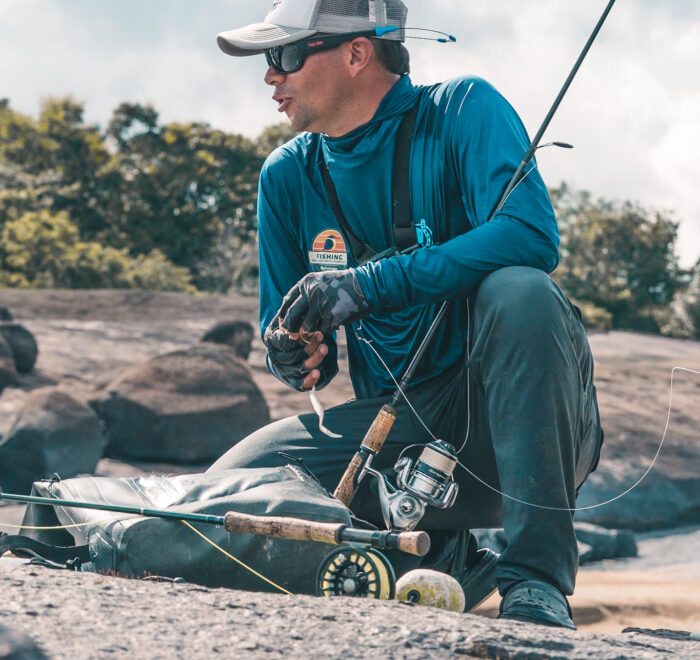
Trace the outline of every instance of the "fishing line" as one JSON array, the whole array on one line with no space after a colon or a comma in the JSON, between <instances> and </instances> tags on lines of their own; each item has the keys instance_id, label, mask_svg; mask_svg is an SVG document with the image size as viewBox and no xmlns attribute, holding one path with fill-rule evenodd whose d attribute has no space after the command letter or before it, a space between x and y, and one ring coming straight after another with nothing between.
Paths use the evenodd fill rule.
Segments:
<instances>
[{"instance_id":1,"label":"fishing line","mask_svg":"<svg viewBox=\"0 0 700 660\"><path fill-rule=\"evenodd\" d=\"M100 521L92 521L67 525L51 526L37 526L17 525L6 523L0 521L0 527L5 527L10 529L40 531L68 530L69 529L78 528L90 525L95 525L106 524L112 522L120 522L137 516L128 516L130 517L115 520L114 518L107 519Z\"/></svg>"},{"instance_id":2,"label":"fishing line","mask_svg":"<svg viewBox=\"0 0 700 660\"><path fill-rule=\"evenodd\" d=\"M252 573L256 576L280 591L288 595L293 595L292 593L264 576L248 565L231 554L227 551L194 527L188 522L183 520L182 523L224 555Z\"/></svg>"},{"instance_id":3,"label":"fishing line","mask_svg":"<svg viewBox=\"0 0 700 660\"><path fill-rule=\"evenodd\" d=\"M398 390L418 420L434 441L439 440L432 432L415 409L398 382L394 376L391 370L369 340L359 335L358 332L362 330L362 323L357 329L353 328L353 332L358 340L366 343L375 354L388 373L395 384Z\"/></svg>"},{"instance_id":4,"label":"fishing line","mask_svg":"<svg viewBox=\"0 0 700 660\"><path fill-rule=\"evenodd\" d=\"M700 371L693 370L685 367L676 366L671 369L670 381L669 402L665 427L659 445L650 465L636 482L617 496L597 504L575 508L546 506L526 501L507 494L487 483L475 474L460 461L458 463L467 473L487 488L503 497L524 505L545 510L574 512L594 509L611 503L621 498L630 492L642 482L653 468L659 456L667 435L672 409L674 378L676 370L699 375ZM367 344L375 354L394 382L402 396L417 419L434 441L438 439L428 427L409 400L407 396L400 386L390 369L369 340L359 335L357 331L362 329L360 324L358 329L353 331L357 339ZM469 435L469 427L465 439L458 452L462 451L467 442ZM425 445L427 443L416 443L409 447Z\"/></svg>"}]
</instances>

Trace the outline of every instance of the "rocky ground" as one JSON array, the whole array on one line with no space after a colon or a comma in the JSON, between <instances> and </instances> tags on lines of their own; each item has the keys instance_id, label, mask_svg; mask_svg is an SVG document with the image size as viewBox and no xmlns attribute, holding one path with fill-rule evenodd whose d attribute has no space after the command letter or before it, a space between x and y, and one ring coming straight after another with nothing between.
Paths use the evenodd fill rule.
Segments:
<instances>
[{"instance_id":1,"label":"rocky ground","mask_svg":"<svg viewBox=\"0 0 700 660\"><path fill-rule=\"evenodd\" d=\"M391 602L341 598L323 600L302 596L280 596L219 589L214 590L186 584L136 582L95 575L41 569L5 560L0 566L0 588L3 595L13 594L0 604L0 622L36 640L49 657L66 659L124 657L153 658L229 657L404 658L463 657L505 659L566 658L627 659L642 660L661 657L700 658L700 641L693 640L688 633L676 633L672 638L656 636L649 631L606 635L558 630L514 622L502 622L475 615L463 615Z\"/></svg>"},{"instance_id":2,"label":"rocky ground","mask_svg":"<svg viewBox=\"0 0 700 660\"><path fill-rule=\"evenodd\" d=\"M693 526L638 536L640 558L594 565L581 571L573 603L580 632L575 634L491 621L498 600L487 601L478 611L482 616L458 616L389 603L332 602L205 589L188 585L151 584L17 566L6 559L0 562L0 582L6 597L0 605L0 624L35 638L51 657L108 657L128 652L139 657L197 657L220 652L244 656L302 654L323 657L358 657L381 652L390 657L425 657L436 654L500 658L578 657L659 658L674 652L685 659L699 653L697 644L684 638L674 641L638 633L601 637L586 631L620 632L624 627L700 630L700 530ZM53 292L1 290L0 307L6 307L35 335L40 347L35 372L22 377L17 387L6 388L0 397L0 433L6 432L29 391L42 385L57 385L87 399L126 367L167 351L192 345L217 320L248 320L255 324L257 307L255 299L135 292ZM670 368L680 365L700 371L700 344L624 333L591 335L602 415L608 437L599 473L587 497L594 502L633 483L650 463L664 430L669 403ZM700 376L676 371L671 419L664 447L647 490L639 489L589 521L606 522L605 515L643 530L639 512L648 508L653 529L700 523L697 501L700 458L700 408L697 404ZM273 419L311 409L308 397L283 388L265 369L262 344L256 337L249 363L256 382L265 395ZM195 471L202 466L127 464L103 458L97 473L114 476ZM353 396L348 375L344 372L320 396L327 408ZM1 506L0 522L16 522L22 517L20 508Z\"/></svg>"}]
</instances>

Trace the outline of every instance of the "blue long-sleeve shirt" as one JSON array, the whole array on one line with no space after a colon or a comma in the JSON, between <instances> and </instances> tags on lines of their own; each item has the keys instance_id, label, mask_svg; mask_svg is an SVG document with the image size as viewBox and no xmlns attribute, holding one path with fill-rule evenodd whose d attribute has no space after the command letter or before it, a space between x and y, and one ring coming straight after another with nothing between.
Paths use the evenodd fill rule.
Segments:
<instances>
[{"instance_id":1,"label":"blue long-sleeve shirt","mask_svg":"<svg viewBox=\"0 0 700 660\"><path fill-rule=\"evenodd\" d=\"M429 87L415 87L406 75L387 93L372 120L340 138L304 133L271 153L261 172L259 198L260 289L260 321L263 334L289 289L309 271L357 266L327 199L318 165L321 155L326 161L348 223L354 233L378 252L392 246L391 184L396 133L404 113L416 102L420 103L410 160L410 186L413 222L420 227L421 248L408 255L396 256L356 268L359 283L375 313L362 321L362 335L371 341L396 377L400 377L444 299L455 300L414 376L415 385L460 362L467 347L467 305L485 276L506 266L525 265L552 272L558 261L558 233L549 195L533 160L526 178L513 192L501 212L487 222L529 145L527 134L515 111L493 87L479 78L464 77ZM351 332L347 332L350 375L358 399L392 392L394 382L369 347Z\"/></svg>"}]
</instances>

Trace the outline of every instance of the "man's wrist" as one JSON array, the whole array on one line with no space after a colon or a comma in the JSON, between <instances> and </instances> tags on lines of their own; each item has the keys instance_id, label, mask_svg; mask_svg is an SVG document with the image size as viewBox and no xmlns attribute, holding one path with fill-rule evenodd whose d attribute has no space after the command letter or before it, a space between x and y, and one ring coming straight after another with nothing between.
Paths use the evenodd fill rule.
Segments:
<instances>
[{"instance_id":1,"label":"man's wrist","mask_svg":"<svg viewBox=\"0 0 700 660\"><path fill-rule=\"evenodd\" d=\"M376 262L371 262L356 268L355 273L356 280L364 295L368 305L372 311L394 311L407 306L407 292L404 284L405 278L396 276L404 274L401 266L393 264L402 257L395 256Z\"/></svg>"}]
</instances>

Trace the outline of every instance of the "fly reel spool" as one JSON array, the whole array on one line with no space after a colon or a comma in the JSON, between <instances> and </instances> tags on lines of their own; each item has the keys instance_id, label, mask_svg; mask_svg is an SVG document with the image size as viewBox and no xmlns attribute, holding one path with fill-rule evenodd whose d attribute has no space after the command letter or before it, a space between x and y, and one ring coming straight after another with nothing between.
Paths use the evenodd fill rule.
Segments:
<instances>
[{"instance_id":1,"label":"fly reel spool","mask_svg":"<svg viewBox=\"0 0 700 660\"><path fill-rule=\"evenodd\" d=\"M326 597L343 596L389 600L395 597L396 579L394 570L386 557L378 551L350 546L345 546L332 551L323 561L318 571L316 583L317 595Z\"/></svg>"}]
</instances>

